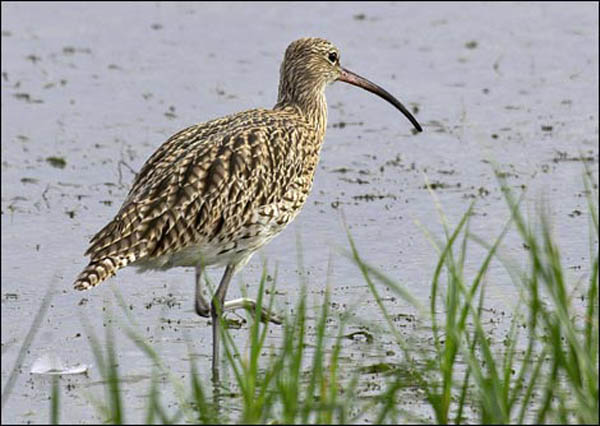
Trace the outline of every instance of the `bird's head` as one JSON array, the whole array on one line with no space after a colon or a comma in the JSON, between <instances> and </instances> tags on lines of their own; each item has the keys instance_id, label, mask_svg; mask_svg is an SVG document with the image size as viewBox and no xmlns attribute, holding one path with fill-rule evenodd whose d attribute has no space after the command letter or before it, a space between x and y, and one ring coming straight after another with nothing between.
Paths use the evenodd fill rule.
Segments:
<instances>
[{"instance_id":1,"label":"bird's head","mask_svg":"<svg viewBox=\"0 0 600 426\"><path fill-rule=\"evenodd\" d=\"M381 87L341 66L339 49L329 41L321 38L301 38L291 43L286 50L280 71L279 102L294 102L303 103L317 97L322 96L327 85L337 81L342 81L360 87L377 95L392 104L404 114L418 131L423 130L411 113L394 97Z\"/></svg>"}]
</instances>

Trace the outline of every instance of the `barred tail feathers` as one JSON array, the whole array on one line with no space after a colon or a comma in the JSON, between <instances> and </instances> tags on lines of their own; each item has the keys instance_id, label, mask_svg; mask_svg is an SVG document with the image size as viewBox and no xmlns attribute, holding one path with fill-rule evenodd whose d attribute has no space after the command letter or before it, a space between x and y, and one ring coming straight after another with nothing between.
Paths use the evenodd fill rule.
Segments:
<instances>
[{"instance_id":1,"label":"barred tail feathers","mask_svg":"<svg viewBox=\"0 0 600 426\"><path fill-rule=\"evenodd\" d=\"M116 274L116 271L130 263L128 259L126 258L105 257L100 259L92 260L84 270L79 275L74 284L75 289L80 291L89 289L96 286L108 278Z\"/></svg>"}]
</instances>

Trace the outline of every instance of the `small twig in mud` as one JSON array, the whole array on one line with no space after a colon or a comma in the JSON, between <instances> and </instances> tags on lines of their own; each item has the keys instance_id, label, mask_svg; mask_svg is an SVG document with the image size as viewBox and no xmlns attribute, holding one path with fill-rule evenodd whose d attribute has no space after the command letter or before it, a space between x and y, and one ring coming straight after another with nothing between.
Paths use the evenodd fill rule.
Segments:
<instances>
[{"instance_id":1,"label":"small twig in mud","mask_svg":"<svg viewBox=\"0 0 600 426\"><path fill-rule=\"evenodd\" d=\"M43 200L44 200L48 209L50 209L50 205L47 196L46 198L46 194L51 187L51 186L52 185L48 184L45 189L42 193L41 195Z\"/></svg>"},{"instance_id":2,"label":"small twig in mud","mask_svg":"<svg viewBox=\"0 0 600 426\"><path fill-rule=\"evenodd\" d=\"M122 174L121 165L125 165L133 175L135 177L137 174L133 168L125 161L121 159L118 164L118 184L120 188L126 187L125 186L122 182Z\"/></svg>"}]
</instances>

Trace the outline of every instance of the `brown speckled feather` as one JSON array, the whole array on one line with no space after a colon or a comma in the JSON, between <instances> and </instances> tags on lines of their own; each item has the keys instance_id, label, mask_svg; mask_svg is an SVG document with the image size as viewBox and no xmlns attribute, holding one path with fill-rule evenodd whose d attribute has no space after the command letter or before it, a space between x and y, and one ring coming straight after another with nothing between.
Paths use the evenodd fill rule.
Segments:
<instances>
[{"instance_id":1,"label":"brown speckled feather","mask_svg":"<svg viewBox=\"0 0 600 426\"><path fill-rule=\"evenodd\" d=\"M81 274L75 285L80 290L96 285L124 266L138 262L140 267L162 269L174 266L192 266L205 259L206 264L223 263L213 255L201 251L220 249L215 253L227 260L236 252L238 238L253 243L253 251L281 231L286 224L293 219L308 195L318 158L320 143L318 136L296 107L272 110L251 110L188 128L174 135L152 155L137 175L125 202L113 220L93 237L86 254L91 256L89 267ZM197 247L199 253L191 259L173 259L171 255L191 247ZM240 250L240 257L245 257L246 244ZM313 138L313 143L307 143L307 138Z\"/></svg>"}]
</instances>

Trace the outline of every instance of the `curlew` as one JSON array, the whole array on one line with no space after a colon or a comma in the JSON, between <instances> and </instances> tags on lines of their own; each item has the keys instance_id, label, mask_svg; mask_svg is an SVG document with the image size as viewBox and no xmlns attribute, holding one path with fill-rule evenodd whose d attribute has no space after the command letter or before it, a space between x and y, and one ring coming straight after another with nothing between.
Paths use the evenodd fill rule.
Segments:
<instances>
[{"instance_id":1,"label":"curlew","mask_svg":"<svg viewBox=\"0 0 600 426\"><path fill-rule=\"evenodd\" d=\"M365 89L388 101L405 115L418 132L423 130L418 122L398 100L379 86L341 66L339 50L329 41L319 38L302 38L291 43L286 50L280 70L278 99L273 109L253 109L192 126L173 135L150 156L137 175L123 204L114 218L92 238L85 255L90 257L89 263L73 284L76 290L87 290L99 284L129 264L144 270L164 270L174 267L195 267L195 311L202 317L212 317L213 347L212 369L215 376L218 368L220 314L244 306L253 308L257 305L250 299L224 301L232 276L245 265L254 253L278 234L298 215L310 192L326 129L327 107L324 93L326 86L336 81L342 81ZM202 282L202 273L207 266L226 266L218 288L209 302L205 297ZM277 317L266 311L265 318L278 323Z\"/></svg>"}]
</instances>

